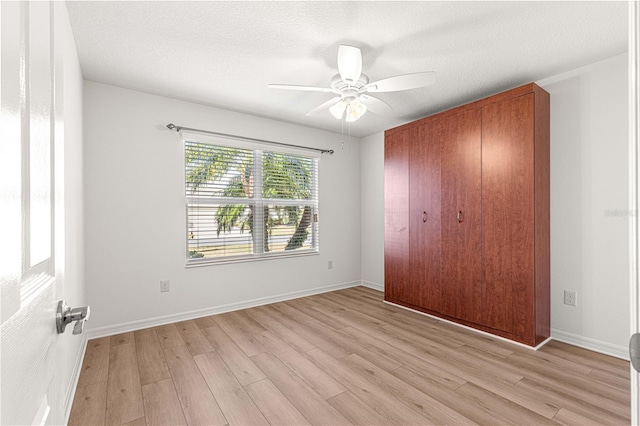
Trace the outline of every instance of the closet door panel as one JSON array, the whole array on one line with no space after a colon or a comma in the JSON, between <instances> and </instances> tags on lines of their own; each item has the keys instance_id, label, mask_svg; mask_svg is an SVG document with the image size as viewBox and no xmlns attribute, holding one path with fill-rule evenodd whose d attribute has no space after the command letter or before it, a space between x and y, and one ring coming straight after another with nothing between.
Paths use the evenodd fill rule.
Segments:
<instances>
[{"instance_id":1,"label":"closet door panel","mask_svg":"<svg viewBox=\"0 0 640 426\"><path fill-rule=\"evenodd\" d=\"M409 281L409 220L408 216L409 204L409 140L407 131L392 134L385 137L384 193L385 207L384 257L385 261L385 299L405 300L411 297L412 291Z\"/></svg>"},{"instance_id":2,"label":"closet door panel","mask_svg":"<svg viewBox=\"0 0 640 426\"><path fill-rule=\"evenodd\" d=\"M419 126L411 130L410 142L409 215L409 241L410 250L409 254L410 280L412 289L414 293L408 303L436 312L440 310L441 302L441 252L440 209L441 185L440 142L431 126Z\"/></svg>"},{"instance_id":3,"label":"closet door panel","mask_svg":"<svg viewBox=\"0 0 640 426\"><path fill-rule=\"evenodd\" d=\"M534 95L530 94L488 105L482 109L482 202L483 206L482 221L486 325L521 336L530 335L535 328L534 295L534 151L534 138L533 119Z\"/></svg>"},{"instance_id":4,"label":"closet door panel","mask_svg":"<svg viewBox=\"0 0 640 426\"><path fill-rule=\"evenodd\" d=\"M483 324L483 305L481 218L482 207L481 198L481 109L475 109L434 122L435 133L441 142L442 158L441 186L442 190L441 204L442 260L442 314L479 324Z\"/></svg>"}]
</instances>

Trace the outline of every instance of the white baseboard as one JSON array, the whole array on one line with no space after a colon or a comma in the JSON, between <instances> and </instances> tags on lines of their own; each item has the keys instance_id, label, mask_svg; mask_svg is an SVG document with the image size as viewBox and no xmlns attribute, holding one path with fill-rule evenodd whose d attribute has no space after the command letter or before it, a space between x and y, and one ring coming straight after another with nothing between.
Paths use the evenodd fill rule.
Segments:
<instances>
[{"instance_id":1,"label":"white baseboard","mask_svg":"<svg viewBox=\"0 0 640 426\"><path fill-rule=\"evenodd\" d=\"M83 340L81 349L78 353L76 359L71 380L67 389L64 402L64 424L68 424L77 387L87 346L88 337L86 333L82 333L81 336Z\"/></svg>"},{"instance_id":2,"label":"white baseboard","mask_svg":"<svg viewBox=\"0 0 640 426\"><path fill-rule=\"evenodd\" d=\"M372 282L365 280L361 280L361 285L365 287L371 288L371 289L379 291L384 292L384 285L382 284Z\"/></svg>"},{"instance_id":3,"label":"white baseboard","mask_svg":"<svg viewBox=\"0 0 640 426\"><path fill-rule=\"evenodd\" d=\"M162 325L233 311L309 296L362 285L361 281L352 281L304 290L292 292L223 305L216 306L190 311L123 323L95 328L87 330L86 334L88 339L93 339Z\"/></svg>"},{"instance_id":4,"label":"white baseboard","mask_svg":"<svg viewBox=\"0 0 640 426\"><path fill-rule=\"evenodd\" d=\"M604 354L623 359L628 361L630 359L628 349L626 346L615 345L610 343L583 336L557 329L551 328L551 338L555 340Z\"/></svg>"}]
</instances>

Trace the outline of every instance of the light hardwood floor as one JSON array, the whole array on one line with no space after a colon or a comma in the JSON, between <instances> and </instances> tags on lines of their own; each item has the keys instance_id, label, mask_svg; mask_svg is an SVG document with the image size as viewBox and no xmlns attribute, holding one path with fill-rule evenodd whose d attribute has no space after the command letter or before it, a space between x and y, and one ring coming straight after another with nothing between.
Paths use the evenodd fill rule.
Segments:
<instances>
[{"instance_id":1,"label":"light hardwood floor","mask_svg":"<svg viewBox=\"0 0 640 426\"><path fill-rule=\"evenodd\" d=\"M361 286L349 289L102 338L89 341L70 418L70 425L159 425L235 425L285 424L289 425L476 424L548 424L586 425L630 424L629 362L553 341L537 352L382 303L382 293Z\"/></svg>"}]
</instances>

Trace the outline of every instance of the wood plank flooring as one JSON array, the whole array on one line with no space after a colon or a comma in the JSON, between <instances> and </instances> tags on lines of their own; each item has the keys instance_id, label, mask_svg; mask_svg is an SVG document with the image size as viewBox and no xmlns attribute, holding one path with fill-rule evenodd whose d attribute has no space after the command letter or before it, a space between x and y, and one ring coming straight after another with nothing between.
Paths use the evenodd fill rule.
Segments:
<instances>
[{"instance_id":1,"label":"wood plank flooring","mask_svg":"<svg viewBox=\"0 0 640 426\"><path fill-rule=\"evenodd\" d=\"M268 425L367 425L470 424L493 425L621 425L630 423L629 362L553 341L537 352L383 303L383 293L363 287L354 288L97 339L88 342L69 425Z\"/></svg>"}]
</instances>

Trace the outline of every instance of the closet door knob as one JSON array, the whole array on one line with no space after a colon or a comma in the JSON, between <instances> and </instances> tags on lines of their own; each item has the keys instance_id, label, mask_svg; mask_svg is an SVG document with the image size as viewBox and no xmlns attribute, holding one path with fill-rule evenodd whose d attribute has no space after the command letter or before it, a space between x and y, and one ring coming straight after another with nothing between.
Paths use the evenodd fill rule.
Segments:
<instances>
[{"instance_id":1,"label":"closet door knob","mask_svg":"<svg viewBox=\"0 0 640 426\"><path fill-rule=\"evenodd\" d=\"M463 213L460 209L459 211L458 209L457 218L458 223L462 223L464 219Z\"/></svg>"},{"instance_id":2,"label":"closet door knob","mask_svg":"<svg viewBox=\"0 0 640 426\"><path fill-rule=\"evenodd\" d=\"M427 220L427 215L426 211L423 211L422 215L422 219L425 224Z\"/></svg>"}]
</instances>

